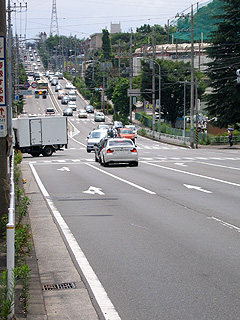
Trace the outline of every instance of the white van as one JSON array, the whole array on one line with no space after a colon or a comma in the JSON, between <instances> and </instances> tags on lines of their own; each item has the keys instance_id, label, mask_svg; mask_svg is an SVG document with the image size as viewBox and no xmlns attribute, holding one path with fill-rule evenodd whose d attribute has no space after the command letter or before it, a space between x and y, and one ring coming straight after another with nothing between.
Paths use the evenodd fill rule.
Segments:
<instances>
[{"instance_id":1,"label":"white van","mask_svg":"<svg viewBox=\"0 0 240 320\"><path fill-rule=\"evenodd\" d=\"M69 98L69 100L72 101L76 101L76 90L71 90L68 92Z\"/></svg>"}]
</instances>

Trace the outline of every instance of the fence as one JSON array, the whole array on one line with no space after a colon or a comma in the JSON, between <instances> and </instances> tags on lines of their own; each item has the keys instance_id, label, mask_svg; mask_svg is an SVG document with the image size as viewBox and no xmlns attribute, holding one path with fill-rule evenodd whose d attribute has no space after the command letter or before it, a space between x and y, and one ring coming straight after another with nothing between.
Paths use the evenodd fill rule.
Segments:
<instances>
[{"instance_id":1,"label":"fence","mask_svg":"<svg viewBox=\"0 0 240 320\"><path fill-rule=\"evenodd\" d=\"M8 210L8 222L6 227L7 231L7 264L8 286L8 297L12 296L13 298L14 296L14 280L15 258L15 245L14 247L15 241L15 194L14 173L14 150L12 153L11 163L10 176L10 204ZM10 316L13 316L14 312L14 304L12 307L12 311Z\"/></svg>"},{"instance_id":2,"label":"fence","mask_svg":"<svg viewBox=\"0 0 240 320\"><path fill-rule=\"evenodd\" d=\"M190 131L186 131L184 137L184 130L170 127L165 127L164 130L166 132L161 132L160 136L159 137L159 133L150 129L146 128L145 129L148 136L159 139L162 138L169 140L176 140L181 142L185 144L190 142ZM229 143L228 136L211 136L206 133L198 133L198 143L201 144L225 144ZM147 127L151 128L152 126L152 120L145 116L141 114L136 112L135 115L135 119L141 122ZM240 136L233 136L233 143L236 144L240 143ZM194 135L194 143L196 143L196 135Z\"/></svg>"}]
</instances>

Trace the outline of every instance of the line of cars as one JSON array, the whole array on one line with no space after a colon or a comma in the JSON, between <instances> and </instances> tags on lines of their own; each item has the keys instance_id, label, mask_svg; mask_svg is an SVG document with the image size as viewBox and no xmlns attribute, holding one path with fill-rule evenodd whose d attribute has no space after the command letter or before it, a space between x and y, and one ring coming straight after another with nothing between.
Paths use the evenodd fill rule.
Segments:
<instances>
[{"instance_id":1,"label":"line of cars","mask_svg":"<svg viewBox=\"0 0 240 320\"><path fill-rule=\"evenodd\" d=\"M137 148L135 144L135 140L136 136L132 129L128 128L119 128L117 134L113 134L117 131L113 126L103 125L99 125L98 128L92 131L87 138L87 152L94 151L95 155L95 161L100 163L101 165L108 166L109 164L120 163L127 163L133 166L138 166L138 153ZM121 131L127 131L129 136L121 136ZM137 131L136 127L132 126L136 131Z\"/></svg>"}]
</instances>

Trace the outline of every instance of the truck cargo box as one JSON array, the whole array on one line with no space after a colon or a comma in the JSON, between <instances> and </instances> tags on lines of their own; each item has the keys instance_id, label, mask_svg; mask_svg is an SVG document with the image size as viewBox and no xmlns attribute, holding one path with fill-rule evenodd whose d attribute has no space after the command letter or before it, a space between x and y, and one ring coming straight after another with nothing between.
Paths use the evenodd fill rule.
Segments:
<instances>
[{"instance_id":1,"label":"truck cargo box","mask_svg":"<svg viewBox=\"0 0 240 320\"><path fill-rule=\"evenodd\" d=\"M59 149L64 146L67 147L68 140L67 129L67 118L61 116L57 117L49 116L44 117L15 118L12 120L15 137L15 147L24 152L31 153L32 150L36 151L37 150L41 151L47 146L52 146L54 151Z\"/></svg>"}]
</instances>

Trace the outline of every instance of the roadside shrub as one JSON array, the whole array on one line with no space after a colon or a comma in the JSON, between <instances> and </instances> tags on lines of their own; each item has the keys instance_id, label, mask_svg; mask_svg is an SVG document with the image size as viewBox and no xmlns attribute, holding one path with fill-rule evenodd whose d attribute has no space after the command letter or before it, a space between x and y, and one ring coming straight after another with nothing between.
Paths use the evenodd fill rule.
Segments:
<instances>
[{"instance_id":1,"label":"roadside shrub","mask_svg":"<svg viewBox=\"0 0 240 320\"><path fill-rule=\"evenodd\" d=\"M138 131L140 135L145 136L147 135L146 130L143 128L142 128Z\"/></svg>"},{"instance_id":2,"label":"roadside shrub","mask_svg":"<svg viewBox=\"0 0 240 320\"><path fill-rule=\"evenodd\" d=\"M30 277L31 268L29 267L25 264L21 265L23 266L17 268L17 274L20 281L22 285L22 289L20 297L20 302L22 306L23 313L26 314L29 306L30 292L30 285L31 275Z\"/></svg>"}]
</instances>

